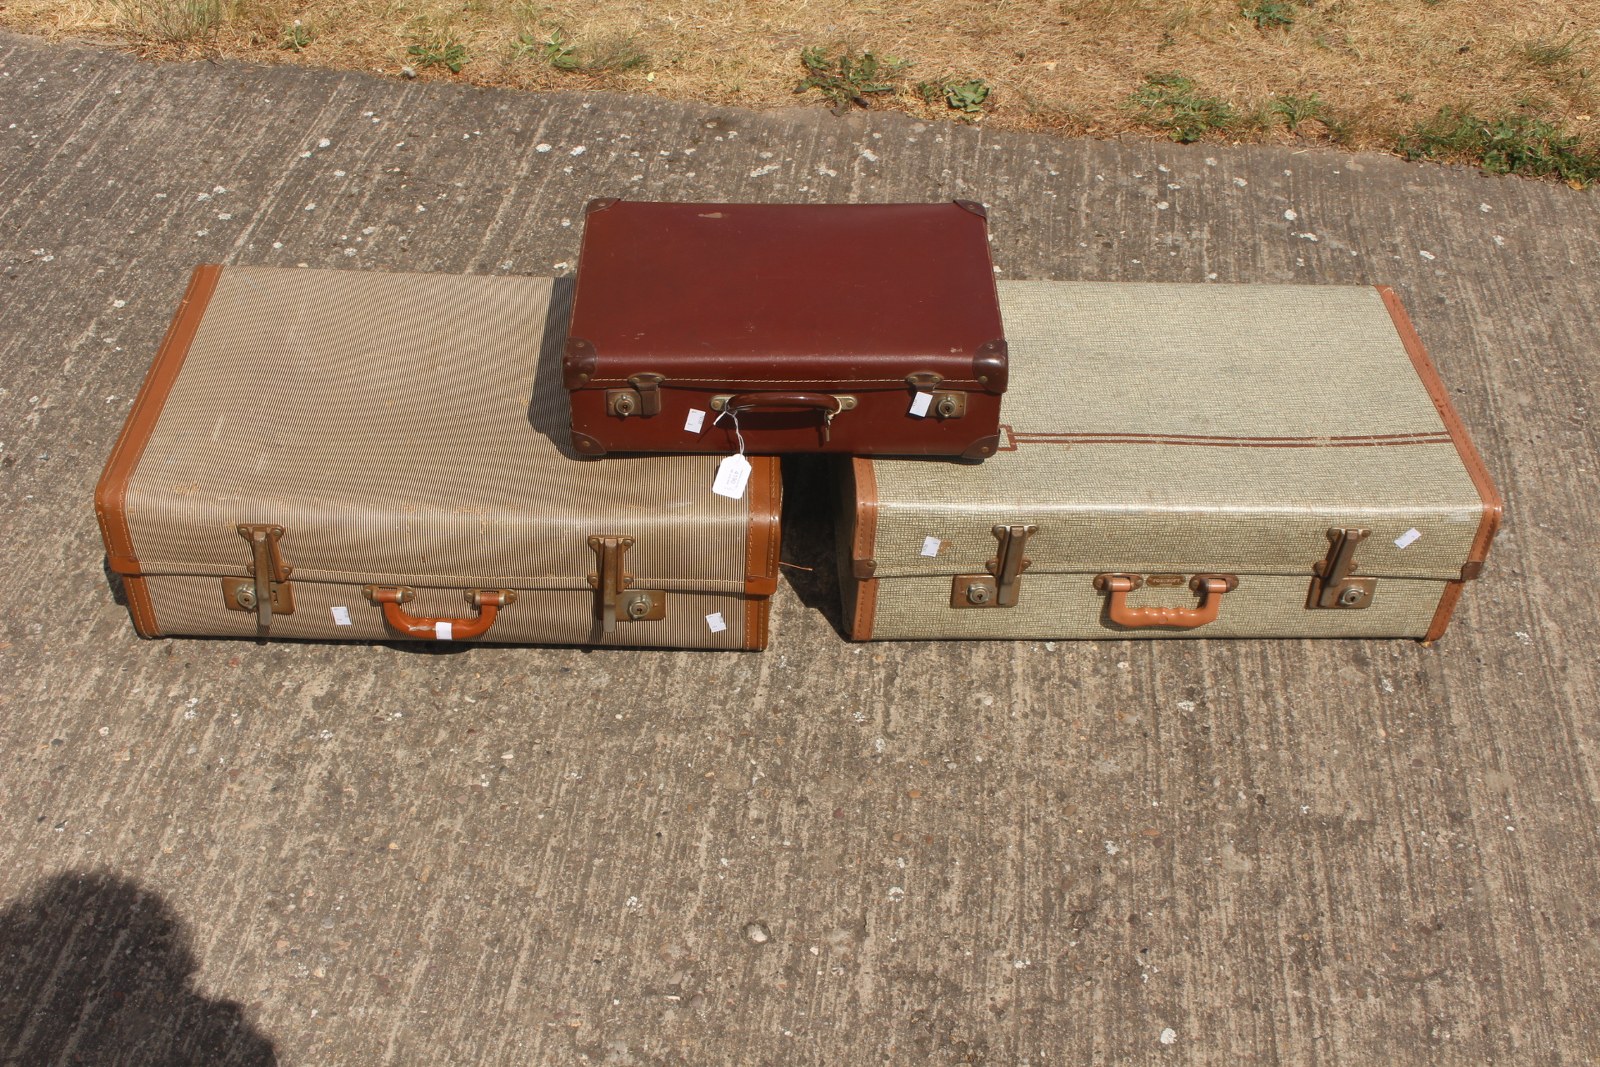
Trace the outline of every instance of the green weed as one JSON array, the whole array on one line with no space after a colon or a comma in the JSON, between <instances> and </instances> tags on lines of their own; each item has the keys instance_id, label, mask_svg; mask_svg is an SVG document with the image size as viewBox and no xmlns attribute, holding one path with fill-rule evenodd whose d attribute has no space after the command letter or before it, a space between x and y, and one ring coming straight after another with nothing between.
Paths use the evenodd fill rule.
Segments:
<instances>
[{"instance_id":1,"label":"green weed","mask_svg":"<svg viewBox=\"0 0 1600 1067\"><path fill-rule=\"evenodd\" d=\"M813 88L819 90L836 110L843 110L851 104L868 107L867 94L893 93L896 89L894 79L909 67L909 63L878 56L869 50L858 55L849 51L831 57L825 49L812 47L801 50L800 59L808 74L794 89L797 94Z\"/></svg>"},{"instance_id":2,"label":"green weed","mask_svg":"<svg viewBox=\"0 0 1600 1067\"><path fill-rule=\"evenodd\" d=\"M293 24L283 30L278 46L281 50L288 50L298 53L309 47L313 38L312 31L297 19Z\"/></svg>"},{"instance_id":3,"label":"green weed","mask_svg":"<svg viewBox=\"0 0 1600 1067\"><path fill-rule=\"evenodd\" d=\"M917 91L927 103L936 103L942 100L949 108L971 115L981 114L993 89L982 79L959 81L952 79L918 82Z\"/></svg>"},{"instance_id":4,"label":"green weed","mask_svg":"<svg viewBox=\"0 0 1600 1067\"><path fill-rule=\"evenodd\" d=\"M1258 29L1265 29L1275 27L1289 27L1295 20L1295 5L1281 0L1259 0L1254 5L1242 4L1239 13L1245 18L1255 23Z\"/></svg>"},{"instance_id":5,"label":"green weed","mask_svg":"<svg viewBox=\"0 0 1600 1067\"><path fill-rule=\"evenodd\" d=\"M1268 111L1282 118L1291 133L1298 133L1300 124L1314 119L1330 127L1334 125L1329 118L1325 102L1316 92L1305 97L1289 94L1274 97L1267 105Z\"/></svg>"},{"instance_id":6,"label":"green weed","mask_svg":"<svg viewBox=\"0 0 1600 1067\"><path fill-rule=\"evenodd\" d=\"M122 0L117 6L120 19L138 34L166 43L179 44L193 41L218 30L230 12L230 4L225 0Z\"/></svg>"},{"instance_id":7,"label":"green weed","mask_svg":"<svg viewBox=\"0 0 1600 1067\"><path fill-rule=\"evenodd\" d=\"M1209 132L1225 130L1237 123L1239 115L1233 106L1219 98L1199 95L1192 79L1175 72L1147 75L1142 87L1131 94L1125 106L1137 110L1136 120L1167 131L1172 140L1187 143L1197 140Z\"/></svg>"},{"instance_id":8,"label":"green weed","mask_svg":"<svg viewBox=\"0 0 1600 1067\"><path fill-rule=\"evenodd\" d=\"M1530 66L1547 69L1563 66L1576 55L1580 44L1580 38L1575 36L1564 41L1546 40L1531 41L1522 44L1519 50L1522 58Z\"/></svg>"},{"instance_id":9,"label":"green weed","mask_svg":"<svg viewBox=\"0 0 1600 1067\"><path fill-rule=\"evenodd\" d=\"M1461 109L1446 107L1399 139L1397 149L1408 159L1444 159L1476 163L1492 174L1511 173L1535 177L1556 177L1579 188L1600 182L1600 151L1583 144L1579 137L1567 133L1558 125L1535 115L1511 113L1487 120Z\"/></svg>"},{"instance_id":10,"label":"green weed","mask_svg":"<svg viewBox=\"0 0 1600 1067\"><path fill-rule=\"evenodd\" d=\"M441 32L430 35L427 39L416 42L408 47L407 53L415 59L417 67L443 66L452 73L460 73L470 59L466 47L453 37Z\"/></svg>"},{"instance_id":11,"label":"green weed","mask_svg":"<svg viewBox=\"0 0 1600 1067\"><path fill-rule=\"evenodd\" d=\"M635 69L648 63L650 57L629 38L607 38L581 45L566 38L558 29L537 43L529 33L520 35L514 49L518 56L540 58L559 71L596 75Z\"/></svg>"}]
</instances>

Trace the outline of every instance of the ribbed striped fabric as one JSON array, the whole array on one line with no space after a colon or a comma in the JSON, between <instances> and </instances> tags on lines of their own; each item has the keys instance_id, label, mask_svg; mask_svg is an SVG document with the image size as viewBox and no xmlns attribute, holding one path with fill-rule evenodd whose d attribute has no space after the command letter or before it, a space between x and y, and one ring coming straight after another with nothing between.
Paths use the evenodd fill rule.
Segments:
<instances>
[{"instance_id":1,"label":"ribbed striped fabric","mask_svg":"<svg viewBox=\"0 0 1600 1067\"><path fill-rule=\"evenodd\" d=\"M876 493L876 637L997 636L1124 636L1097 621L1105 598L1093 592L1088 577L1100 572L1293 575L1284 604L1254 613L1261 582L1246 582L1227 596L1224 620L1197 633L1422 635L1448 579L1458 578L1483 516L1483 502L1377 291L1369 287L1012 282L999 285L1012 370L999 454L979 466L895 460L872 462ZM1371 529L1357 556L1361 575L1435 581L1382 583L1371 607L1358 611L1305 611L1310 566L1328 552L1327 530L1337 525ZM998 549L993 524L1037 524L1028 545L1023 604L1015 609L951 609L949 575L982 573ZM1195 603L1186 589L1149 593L1171 607ZM937 556L922 555L929 536L941 542ZM1055 584L1049 575L1082 576Z\"/></svg>"},{"instance_id":2,"label":"ribbed striped fabric","mask_svg":"<svg viewBox=\"0 0 1600 1067\"><path fill-rule=\"evenodd\" d=\"M571 285L549 279L395 274L229 267L224 271L128 490L128 527L164 633L254 633L249 615L224 611L217 577L246 574L249 547L234 529L237 523L281 523L300 610L274 621L274 636L382 637L382 626L334 627L333 601L364 617L378 615L358 594L361 583L404 584L433 589L407 608L417 614L472 616L462 592L471 586L571 593L524 597L502 613L490 639L547 642L591 641L594 597L585 580L597 567L587 536L617 534L637 539L624 561L639 588L703 595L671 600L668 620L622 624L610 643L738 648L742 640L749 504L710 493L717 456L579 458L570 450L559 359L570 309ZM720 609L728 630L712 635L703 615Z\"/></svg>"}]
</instances>

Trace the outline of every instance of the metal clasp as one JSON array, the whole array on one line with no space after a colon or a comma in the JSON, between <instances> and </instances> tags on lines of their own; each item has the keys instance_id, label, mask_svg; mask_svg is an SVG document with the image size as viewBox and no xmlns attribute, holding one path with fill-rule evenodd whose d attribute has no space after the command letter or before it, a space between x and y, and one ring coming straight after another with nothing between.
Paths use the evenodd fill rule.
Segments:
<instances>
[{"instance_id":1,"label":"metal clasp","mask_svg":"<svg viewBox=\"0 0 1600 1067\"><path fill-rule=\"evenodd\" d=\"M1021 574L1032 564L1024 555L1027 539L1039 530L1035 524L995 525L990 532L999 540L999 555L986 563L988 575L957 575L952 582L951 608L1014 608L1019 600Z\"/></svg>"},{"instance_id":2,"label":"metal clasp","mask_svg":"<svg viewBox=\"0 0 1600 1067\"><path fill-rule=\"evenodd\" d=\"M606 405L608 413L624 418L634 415L649 417L659 414L661 407L660 387L664 381L664 376L656 373L641 373L630 376L627 380L631 388L606 390Z\"/></svg>"},{"instance_id":3,"label":"metal clasp","mask_svg":"<svg viewBox=\"0 0 1600 1067\"><path fill-rule=\"evenodd\" d=\"M1350 576L1355 572L1354 553L1357 546L1369 536L1370 530L1334 527L1327 531L1330 547L1326 557L1313 565L1314 577L1311 582L1306 605L1308 609L1363 609L1369 606L1375 593L1376 578L1356 578Z\"/></svg>"},{"instance_id":4,"label":"metal clasp","mask_svg":"<svg viewBox=\"0 0 1600 1067\"><path fill-rule=\"evenodd\" d=\"M264 633L269 630L273 614L290 615L294 613L293 591L288 579L294 569L284 561L278 544L285 533L285 527L275 524L238 524L235 531L251 545L251 560L247 567L251 578L228 577L221 580L226 608L230 610L256 612L258 630Z\"/></svg>"},{"instance_id":5,"label":"metal clasp","mask_svg":"<svg viewBox=\"0 0 1600 1067\"><path fill-rule=\"evenodd\" d=\"M635 543L635 538L618 535L594 535L587 538L588 547L597 555L598 572L587 575L587 583L597 591L597 612L602 622L602 632L608 635L615 632L618 621L652 621L666 618L666 596L664 592L635 590L630 589L636 577L624 572L623 556Z\"/></svg>"},{"instance_id":6,"label":"metal clasp","mask_svg":"<svg viewBox=\"0 0 1600 1067\"><path fill-rule=\"evenodd\" d=\"M907 375L905 380L914 392L925 392L931 394L928 411L940 419L960 418L965 415L967 408L967 394L959 391L941 390L937 388L943 380L941 375L930 371L919 371Z\"/></svg>"}]
</instances>

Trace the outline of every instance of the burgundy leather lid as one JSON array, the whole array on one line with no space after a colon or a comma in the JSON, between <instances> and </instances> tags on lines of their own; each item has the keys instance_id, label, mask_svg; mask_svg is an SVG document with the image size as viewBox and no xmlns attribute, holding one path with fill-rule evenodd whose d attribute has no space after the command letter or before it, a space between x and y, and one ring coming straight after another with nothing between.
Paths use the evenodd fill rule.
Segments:
<instances>
[{"instance_id":1,"label":"burgundy leather lid","mask_svg":"<svg viewBox=\"0 0 1600 1067\"><path fill-rule=\"evenodd\" d=\"M912 369L933 370L952 382L973 380L973 359L980 347L1003 337L983 208L975 204L791 205L660 203L601 200L590 204L583 240L570 336L592 344L594 372L588 385L619 380L637 372L656 371L677 380L751 377L752 368L765 368L775 382L899 378Z\"/></svg>"}]
</instances>

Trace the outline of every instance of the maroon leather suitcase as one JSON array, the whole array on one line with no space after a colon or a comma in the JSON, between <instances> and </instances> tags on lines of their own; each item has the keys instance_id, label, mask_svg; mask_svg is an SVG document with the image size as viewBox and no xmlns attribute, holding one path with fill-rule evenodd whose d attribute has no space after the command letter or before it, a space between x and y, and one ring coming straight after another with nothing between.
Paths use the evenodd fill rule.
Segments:
<instances>
[{"instance_id":1,"label":"maroon leather suitcase","mask_svg":"<svg viewBox=\"0 0 1600 1067\"><path fill-rule=\"evenodd\" d=\"M998 444L1000 404L1007 382L1007 357L983 206L966 201L930 204L802 205L655 203L600 199L588 205L564 368L575 448L590 457L613 451L732 452L770 453L804 452L985 458Z\"/></svg>"}]
</instances>

